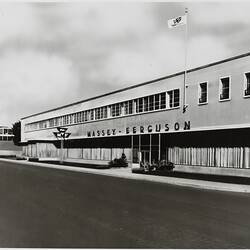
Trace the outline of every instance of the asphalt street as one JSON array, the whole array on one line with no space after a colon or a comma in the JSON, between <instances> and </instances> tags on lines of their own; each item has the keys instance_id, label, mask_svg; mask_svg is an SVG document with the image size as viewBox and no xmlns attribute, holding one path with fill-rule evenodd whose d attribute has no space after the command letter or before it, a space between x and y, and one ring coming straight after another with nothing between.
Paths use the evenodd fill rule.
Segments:
<instances>
[{"instance_id":1,"label":"asphalt street","mask_svg":"<svg viewBox=\"0 0 250 250\"><path fill-rule=\"evenodd\" d=\"M15 162L0 162L0 247L65 248L73 248L77 247L84 248L250 248L250 194L203 190L139 180L125 179L101 175L46 168L29 165L21 165Z\"/></svg>"}]
</instances>

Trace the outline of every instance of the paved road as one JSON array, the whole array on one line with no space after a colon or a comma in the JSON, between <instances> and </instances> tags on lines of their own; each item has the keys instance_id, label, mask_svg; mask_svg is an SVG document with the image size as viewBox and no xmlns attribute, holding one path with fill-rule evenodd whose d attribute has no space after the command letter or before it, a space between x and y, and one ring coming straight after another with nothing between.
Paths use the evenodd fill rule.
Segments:
<instances>
[{"instance_id":1,"label":"paved road","mask_svg":"<svg viewBox=\"0 0 250 250\"><path fill-rule=\"evenodd\" d=\"M202 190L150 182L125 179L77 172L20 165L14 162L10 163L0 161L0 247L49 247L70 248L76 247L87 248L174 248L250 248L250 195L236 193Z\"/></svg>"}]
</instances>

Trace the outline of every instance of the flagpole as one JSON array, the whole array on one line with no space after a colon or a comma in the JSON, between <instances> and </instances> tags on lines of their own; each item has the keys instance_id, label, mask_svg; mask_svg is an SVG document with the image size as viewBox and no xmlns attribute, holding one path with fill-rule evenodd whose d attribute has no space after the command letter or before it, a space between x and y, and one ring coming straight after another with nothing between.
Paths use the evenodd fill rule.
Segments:
<instances>
[{"instance_id":1,"label":"flagpole","mask_svg":"<svg viewBox=\"0 0 250 250\"><path fill-rule=\"evenodd\" d=\"M184 77L183 100L183 112L184 114L187 108L186 99L187 78L187 64L188 48L188 8L185 8L186 23L185 27L186 25L185 34L185 60L184 73Z\"/></svg>"}]
</instances>

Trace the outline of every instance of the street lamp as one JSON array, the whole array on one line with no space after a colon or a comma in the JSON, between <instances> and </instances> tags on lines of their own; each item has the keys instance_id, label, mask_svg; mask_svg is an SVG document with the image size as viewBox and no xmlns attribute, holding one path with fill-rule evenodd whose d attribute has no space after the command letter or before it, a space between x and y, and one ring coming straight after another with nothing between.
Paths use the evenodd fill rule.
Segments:
<instances>
[{"instance_id":1,"label":"street lamp","mask_svg":"<svg viewBox=\"0 0 250 250\"><path fill-rule=\"evenodd\" d=\"M66 132L68 128L58 127L57 128L58 131L57 132L53 132L53 133L57 139L61 141L60 154L60 164L64 163L63 162L63 144L64 140L70 136L72 134L70 133L66 133Z\"/></svg>"}]
</instances>

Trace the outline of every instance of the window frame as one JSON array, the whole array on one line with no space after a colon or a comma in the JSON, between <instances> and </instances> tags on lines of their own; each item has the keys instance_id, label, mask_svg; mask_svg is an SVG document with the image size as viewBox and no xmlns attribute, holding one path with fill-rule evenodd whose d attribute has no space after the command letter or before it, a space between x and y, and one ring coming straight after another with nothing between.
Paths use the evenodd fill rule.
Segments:
<instances>
[{"instance_id":1,"label":"window frame","mask_svg":"<svg viewBox=\"0 0 250 250\"><path fill-rule=\"evenodd\" d=\"M244 77L243 82L243 97L246 98L250 98L250 91L248 95L245 94L245 92L247 89L247 81L246 74L249 74L250 77L250 70L246 72L244 72L244 76L242 77Z\"/></svg>"},{"instance_id":2,"label":"window frame","mask_svg":"<svg viewBox=\"0 0 250 250\"><path fill-rule=\"evenodd\" d=\"M208 81L201 81L198 83L197 98L197 104L200 105L204 105L208 104L208 85L209 85ZM204 83L206 83L207 88L206 93L206 102L200 102L201 94L201 90L200 85Z\"/></svg>"},{"instance_id":3,"label":"window frame","mask_svg":"<svg viewBox=\"0 0 250 250\"><path fill-rule=\"evenodd\" d=\"M231 99L231 76L227 76L229 75L221 77L219 79L219 91L218 95L219 101L220 102L230 101ZM229 97L226 99L221 99L222 89L222 79L226 79L227 77L229 80Z\"/></svg>"},{"instance_id":4,"label":"window frame","mask_svg":"<svg viewBox=\"0 0 250 250\"><path fill-rule=\"evenodd\" d=\"M180 88L176 88L168 90L166 92L166 109L168 109L168 110L180 108L181 104L181 93ZM174 100L174 92L175 90L179 90L179 105L177 106L170 107L170 101L169 92L173 92L173 104L175 103Z\"/></svg>"}]
</instances>

